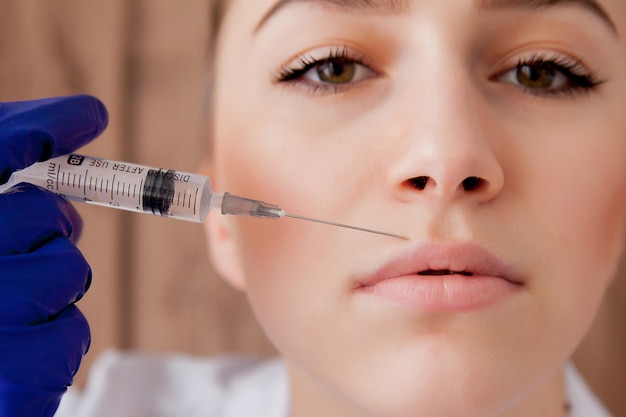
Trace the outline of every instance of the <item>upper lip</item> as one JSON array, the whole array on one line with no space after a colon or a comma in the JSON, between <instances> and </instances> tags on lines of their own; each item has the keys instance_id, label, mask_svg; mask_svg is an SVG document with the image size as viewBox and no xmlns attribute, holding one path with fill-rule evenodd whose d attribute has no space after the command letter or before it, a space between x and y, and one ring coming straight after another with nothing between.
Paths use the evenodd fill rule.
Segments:
<instances>
[{"instance_id":1,"label":"upper lip","mask_svg":"<svg viewBox=\"0 0 626 417\"><path fill-rule=\"evenodd\" d=\"M475 243L421 243L406 250L385 262L372 273L366 274L357 280L356 288L373 286L382 281L399 277L414 275L437 275L454 274L472 276L487 276L500 278L517 285L522 285L523 281L514 273L513 267L484 247Z\"/></svg>"}]
</instances>

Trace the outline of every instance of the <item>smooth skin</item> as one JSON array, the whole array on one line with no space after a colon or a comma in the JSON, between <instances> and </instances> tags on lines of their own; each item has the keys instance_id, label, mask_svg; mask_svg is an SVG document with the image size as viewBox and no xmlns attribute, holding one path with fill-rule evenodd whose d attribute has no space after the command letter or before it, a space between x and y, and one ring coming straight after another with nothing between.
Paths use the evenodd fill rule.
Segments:
<instances>
[{"instance_id":1,"label":"smooth skin","mask_svg":"<svg viewBox=\"0 0 626 417\"><path fill-rule=\"evenodd\" d=\"M590 326L622 254L626 215L626 58L626 3L621 0L538 2L453 0L392 2L288 0L276 8L276 0L232 0L224 21L216 54L211 173L216 189L276 203L289 212L406 235L407 241L288 219L275 221L211 215L206 223L213 263L225 279L247 295L261 325L284 358L289 370L293 417L329 415L395 417L562 416L566 414L562 369ZM405 304L358 290L360 281L397 257L410 260L426 245L480 247L509 267L518 287L482 306L430 312L414 299Z\"/></svg>"}]
</instances>

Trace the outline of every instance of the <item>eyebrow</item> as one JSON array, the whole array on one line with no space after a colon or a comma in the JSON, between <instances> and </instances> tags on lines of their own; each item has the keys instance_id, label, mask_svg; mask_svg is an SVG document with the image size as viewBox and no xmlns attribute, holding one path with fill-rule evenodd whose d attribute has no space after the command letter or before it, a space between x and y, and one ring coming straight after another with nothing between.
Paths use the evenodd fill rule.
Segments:
<instances>
[{"instance_id":1,"label":"eyebrow","mask_svg":"<svg viewBox=\"0 0 626 417\"><path fill-rule=\"evenodd\" d=\"M368 9L390 11L390 12L399 13L405 12L409 10L411 2L410 0L279 0L269 11L265 13L260 21L255 28L254 33L258 32L263 25L274 15L280 10L291 4L298 3L326 3L341 7L353 9Z\"/></svg>"},{"instance_id":2,"label":"eyebrow","mask_svg":"<svg viewBox=\"0 0 626 417\"><path fill-rule=\"evenodd\" d=\"M495 10L511 8L530 9L534 9L545 8L568 4L580 6L601 18L609 27L614 34L618 33L617 27L605 9L595 0L482 0L478 2L477 10Z\"/></svg>"},{"instance_id":3,"label":"eyebrow","mask_svg":"<svg viewBox=\"0 0 626 417\"><path fill-rule=\"evenodd\" d=\"M603 20L616 35L618 32L616 26L604 8L595 0L477 0L477 9L480 11L505 9L512 8L535 9L550 7L567 4L571 4L580 6L590 11ZM395 13L400 13L407 12L410 8L411 4L411 0L278 0L263 16L252 33L258 32L265 23L279 11L292 4L299 3L326 3L346 8L383 10Z\"/></svg>"}]
</instances>

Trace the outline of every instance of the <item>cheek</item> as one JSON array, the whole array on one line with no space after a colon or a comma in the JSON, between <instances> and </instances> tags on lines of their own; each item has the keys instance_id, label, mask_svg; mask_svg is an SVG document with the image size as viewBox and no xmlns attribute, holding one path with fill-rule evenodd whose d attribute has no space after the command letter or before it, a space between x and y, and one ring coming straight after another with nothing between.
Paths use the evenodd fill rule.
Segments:
<instances>
[{"instance_id":1,"label":"cheek","mask_svg":"<svg viewBox=\"0 0 626 417\"><path fill-rule=\"evenodd\" d=\"M322 309L323 300L344 292L322 287L324 282L341 273L341 261L339 255L328 249L341 246L342 234L336 232L329 226L287 218L275 220L233 217L231 221L245 277L247 295L259 321L278 349L282 350L281 342L290 339L279 335L292 332L294 327L303 328L312 311ZM227 127L218 132L221 140L215 143L215 159L217 163L216 181L221 191L276 204L288 212L312 217L337 219L342 216L341 204L336 203L342 193L337 179L345 165L333 160L329 161L328 156L311 144L315 142L298 134L283 123L265 123L268 119L258 114L247 116L246 127L232 121L222 124ZM341 181L342 187L350 188L349 181Z\"/></svg>"},{"instance_id":2,"label":"cheek","mask_svg":"<svg viewBox=\"0 0 626 417\"><path fill-rule=\"evenodd\" d=\"M624 222L626 218L626 174L622 157L626 154L626 139L616 138L612 140L610 135L615 133L596 130L595 137L604 138L595 143L578 146L575 142L571 149L562 151L562 160L567 162L560 162L553 167L555 181L552 188L547 190L545 204L553 214L552 222L560 229L560 237L565 244L579 249L583 259L597 259L600 264L615 259L621 250L623 236ZM588 137L594 137L590 131Z\"/></svg>"},{"instance_id":3,"label":"cheek","mask_svg":"<svg viewBox=\"0 0 626 417\"><path fill-rule=\"evenodd\" d=\"M615 275L623 247L626 207L626 173L623 165L623 156L626 152L625 140L604 126L619 126L618 123L607 123L603 126L578 126L578 131L552 132L542 143L556 143L554 137L562 137L568 145L538 146L526 165L524 185L519 190L525 197L520 199L524 205L521 209L534 225L534 238L526 241L531 242L539 263L538 270L545 271L545 278L536 284L544 295L545 308L553 311L555 319L562 321L564 326L576 321L581 329L590 323L601 301L605 291ZM606 118L596 118L606 122Z\"/></svg>"}]
</instances>

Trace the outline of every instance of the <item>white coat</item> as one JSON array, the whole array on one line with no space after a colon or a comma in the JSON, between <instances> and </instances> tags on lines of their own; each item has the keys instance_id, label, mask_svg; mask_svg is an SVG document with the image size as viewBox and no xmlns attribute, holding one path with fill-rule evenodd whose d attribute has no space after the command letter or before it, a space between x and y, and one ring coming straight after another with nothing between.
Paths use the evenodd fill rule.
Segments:
<instances>
[{"instance_id":1,"label":"white coat","mask_svg":"<svg viewBox=\"0 0 626 417\"><path fill-rule=\"evenodd\" d=\"M205 359L179 355L169 356L155 356L112 351L103 355L92 368L84 391L70 390L63 400L55 417L239 417L288 417L289 394L285 367L280 360L259 361L239 356L227 356ZM574 367L570 365L566 371L566 388L571 407L570 417L611 417L611 415L593 394Z\"/></svg>"}]
</instances>

